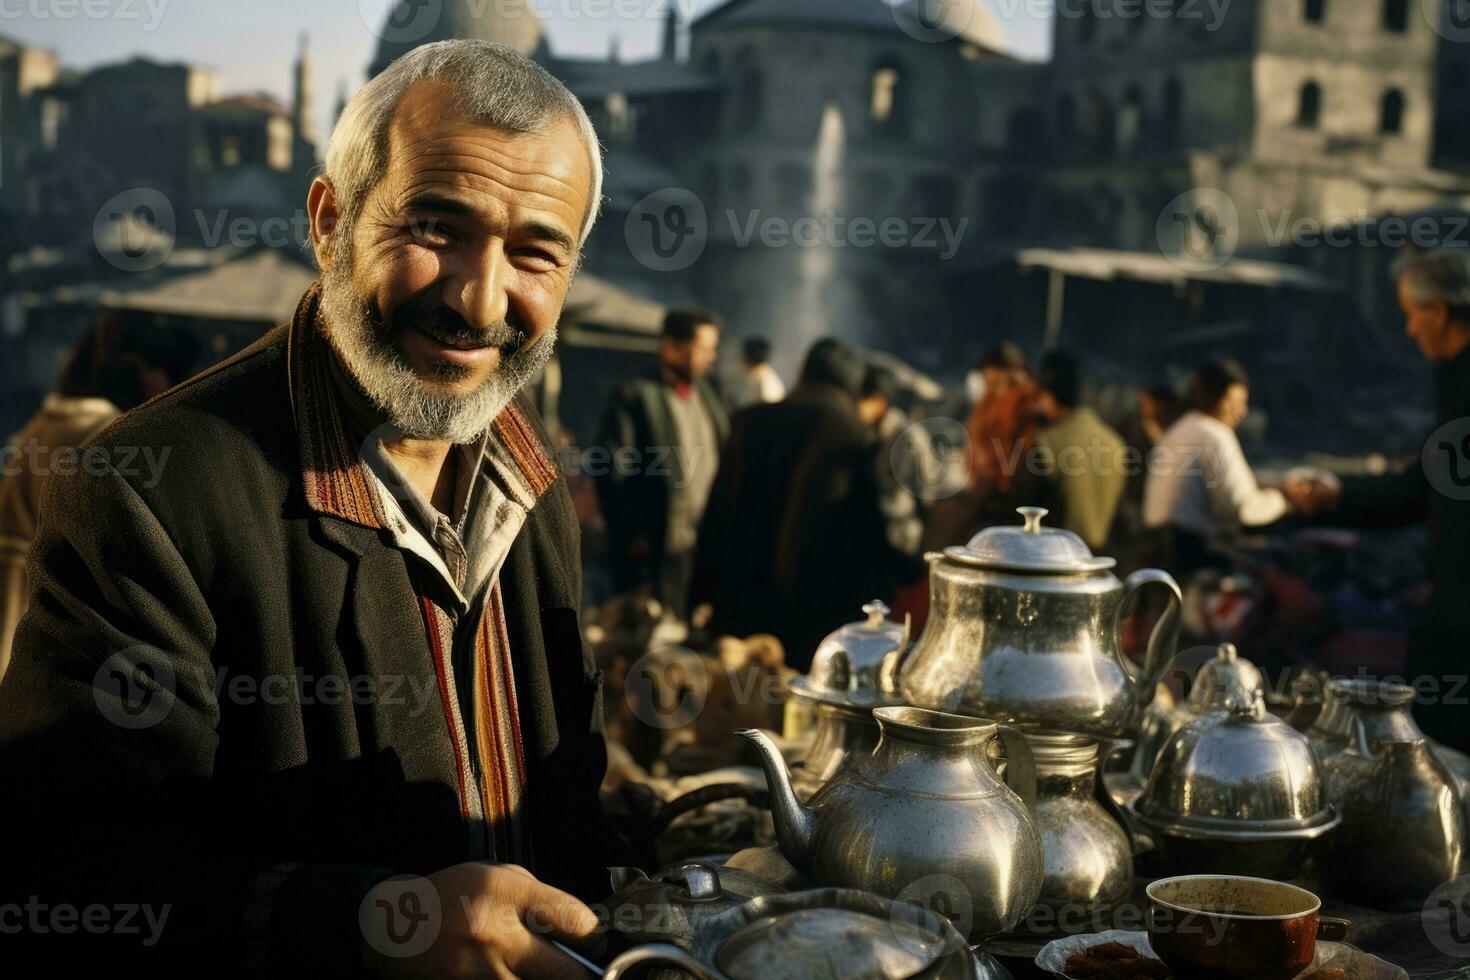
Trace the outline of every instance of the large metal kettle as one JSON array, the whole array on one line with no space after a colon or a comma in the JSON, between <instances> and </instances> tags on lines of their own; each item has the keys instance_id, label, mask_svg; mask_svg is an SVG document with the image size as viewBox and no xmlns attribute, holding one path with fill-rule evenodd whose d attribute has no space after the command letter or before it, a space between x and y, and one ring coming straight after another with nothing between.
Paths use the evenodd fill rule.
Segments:
<instances>
[{"instance_id":1,"label":"large metal kettle","mask_svg":"<svg viewBox=\"0 0 1470 980\"><path fill-rule=\"evenodd\" d=\"M1036 773L1031 749L1020 731L980 720L907 707L875 708L881 739L872 754L845 767L804 805L799 804L786 766L775 744L760 731L739 731L758 748L770 790L777 839L785 857L817 884L859 889L892 898L937 901L961 931L977 941L1012 930L1037 900L1043 880L1043 848L1035 825ZM1005 773L1002 779L991 749L1004 752Z\"/></svg>"},{"instance_id":2,"label":"large metal kettle","mask_svg":"<svg viewBox=\"0 0 1470 980\"><path fill-rule=\"evenodd\" d=\"M1076 732L1107 738L1132 735L1176 651L1182 594L1175 580L1164 571L1145 568L1120 581L1111 571L1116 561L1094 555L1080 537L1063 529L1042 527L1046 509L1022 506L1023 526L993 527L978 533L968 544L925 556L931 567L931 608L926 628L897 669L902 699L916 706L1031 728ZM1168 603L1150 636L1143 665L1135 670L1121 650L1121 623L1145 589L1162 590Z\"/></svg>"}]
</instances>

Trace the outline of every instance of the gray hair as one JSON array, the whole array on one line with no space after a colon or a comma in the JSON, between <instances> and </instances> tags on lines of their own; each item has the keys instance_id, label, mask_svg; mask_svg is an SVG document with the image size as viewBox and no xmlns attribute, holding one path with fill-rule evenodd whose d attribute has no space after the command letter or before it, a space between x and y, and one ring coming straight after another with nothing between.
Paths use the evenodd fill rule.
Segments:
<instances>
[{"instance_id":1,"label":"gray hair","mask_svg":"<svg viewBox=\"0 0 1470 980\"><path fill-rule=\"evenodd\" d=\"M1394 279L1404 281L1413 299L1420 304L1443 301L1458 318L1470 318L1470 249L1437 248L1432 250L1404 254L1393 263L1392 272Z\"/></svg>"},{"instance_id":2,"label":"gray hair","mask_svg":"<svg viewBox=\"0 0 1470 980\"><path fill-rule=\"evenodd\" d=\"M562 83L534 61L508 46L483 40L447 40L420 46L405 54L360 89L344 109L329 139L324 171L331 182L341 211L340 228L349 235L371 190L381 181L388 167L388 133L393 114L409 89L418 82L433 81L453 89L460 109L472 119L503 132L517 135L540 131L560 118L570 118L580 131L588 153L592 176L591 196L578 244L584 246L599 213L603 182L603 165L597 134L582 104Z\"/></svg>"}]
</instances>

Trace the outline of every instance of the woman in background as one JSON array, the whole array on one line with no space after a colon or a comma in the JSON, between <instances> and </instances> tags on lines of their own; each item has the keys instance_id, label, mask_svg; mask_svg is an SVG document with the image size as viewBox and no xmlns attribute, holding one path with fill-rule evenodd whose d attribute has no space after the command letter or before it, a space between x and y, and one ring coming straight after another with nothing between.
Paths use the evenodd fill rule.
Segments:
<instances>
[{"instance_id":1,"label":"woman in background","mask_svg":"<svg viewBox=\"0 0 1470 980\"><path fill-rule=\"evenodd\" d=\"M1236 431L1249 411L1249 379L1236 361L1218 358L1203 365L1193 375L1188 398L1189 410L1163 434L1150 457L1144 497L1144 522L1150 529L1167 529L1172 539L1173 571L1181 575L1224 564L1217 547L1229 544L1242 527L1257 528L1275 523L1292 511L1285 495L1279 490L1261 487L1244 454Z\"/></svg>"}]
</instances>

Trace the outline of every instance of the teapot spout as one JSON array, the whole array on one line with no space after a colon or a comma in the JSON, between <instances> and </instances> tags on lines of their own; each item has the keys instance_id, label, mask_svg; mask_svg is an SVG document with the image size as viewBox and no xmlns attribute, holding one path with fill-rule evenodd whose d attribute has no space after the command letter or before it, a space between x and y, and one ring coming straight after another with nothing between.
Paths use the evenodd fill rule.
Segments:
<instances>
[{"instance_id":1,"label":"teapot spout","mask_svg":"<svg viewBox=\"0 0 1470 980\"><path fill-rule=\"evenodd\" d=\"M784 856L795 865L807 865L810 851L814 821L813 811L799 803L792 786L788 769L778 748L768 736L757 730L740 730L735 733L751 741L759 753L766 778L771 799L771 809L778 843Z\"/></svg>"}]
</instances>

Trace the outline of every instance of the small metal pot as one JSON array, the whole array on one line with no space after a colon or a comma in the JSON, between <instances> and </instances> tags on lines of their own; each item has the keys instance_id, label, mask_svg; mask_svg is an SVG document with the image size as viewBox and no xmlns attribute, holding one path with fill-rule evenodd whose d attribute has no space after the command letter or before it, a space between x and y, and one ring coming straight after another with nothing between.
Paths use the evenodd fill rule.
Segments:
<instances>
[{"instance_id":1,"label":"small metal pot","mask_svg":"<svg viewBox=\"0 0 1470 980\"><path fill-rule=\"evenodd\" d=\"M815 729L812 742L803 760L792 769L793 788L802 802L839 772L851 760L872 754L880 735L871 709L899 703L891 684L891 674L884 675L884 663L891 665L908 645L909 626L888 621L889 607L877 599L861 607L868 619L843 626L825 638L816 651L810 672L792 682L793 700L815 709Z\"/></svg>"},{"instance_id":2,"label":"small metal pot","mask_svg":"<svg viewBox=\"0 0 1470 980\"><path fill-rule=\"evenodd\" d=\"M1166 864L1178 873L1222 873L1281 879L1295 877L1305 856L1307 843L1335 828L1342 819L1328 799L1320 764L1307 738L1267 712L1259 692L1251 700L1232 701L1227 709L1208 713L1177 732L1159 756L1142 795L1133 804L1134 812L1154 837Z\"/></svg>"}]
</instances>

